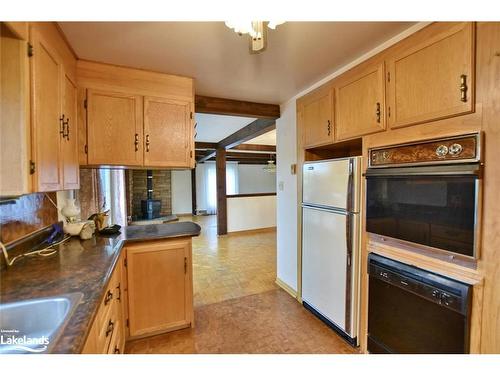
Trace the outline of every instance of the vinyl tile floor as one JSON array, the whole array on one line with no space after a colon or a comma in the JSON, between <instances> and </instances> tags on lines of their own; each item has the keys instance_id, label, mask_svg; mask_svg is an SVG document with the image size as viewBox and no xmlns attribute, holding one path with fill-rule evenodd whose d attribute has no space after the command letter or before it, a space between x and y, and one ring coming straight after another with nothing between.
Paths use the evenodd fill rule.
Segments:
<instances>
[{"instance_id":1,"label":"vinyl tile floor","mask_svg":"<svg viewBox=\"0 0 500 375\"><path fill-rule=\"evenodd\" d=\"M357 351L303 307L293 298L276 286L276 231L232 234L217 237L216 216L187 216L179 219L198 222L202 228L201 236L193 238L193 276L195 319L195 327L128 342L126 348L126 352L139 354L154 353L223 353L227 354L238 353L356 353Z\"/></svg>"}]
</instances>

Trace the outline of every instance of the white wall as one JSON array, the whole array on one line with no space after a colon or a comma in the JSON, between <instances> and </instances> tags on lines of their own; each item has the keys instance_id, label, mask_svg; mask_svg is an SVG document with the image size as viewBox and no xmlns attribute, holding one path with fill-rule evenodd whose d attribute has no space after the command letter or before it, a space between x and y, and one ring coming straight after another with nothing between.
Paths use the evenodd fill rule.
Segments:
<instances>
[{"instance_id":1,"label":"white wall","mask_svg":"<svg viewBox=\"0 0 500 375\"><path fill-rule=\"evenodd\" d=\"M276 196L273 195L269 196L227 198L227 220L228 232L232 232L265 228L274 227L276 226Z\"/></svg>"},{"instance_id":2,"label":"white wall","mask_svg":"<svg viewBox=\"0 0 500 375\"><path fill-rule=\"evenodd\" d=\"M239 194L261 193L276 192L276 173L271 173L267 172L263 169L264 165L243 165L239 164L238 167Z\"/></svg>"},{"instance_id":3,"label":"white wall","mask_svg":"<svg viewBox=\"0 0 500 375\"><path fill-rule=\"evenodd\" d=\"M277 278L293 289L297 291L297 176L291 174L291 164L297 163L296 132L296 109L295 100L292 100L286 104L281 106L281 117L276 121L277 135L277 183L278 187L277 196Z\"/></svg>"},{"instance_id":4,"label":"white wall","mask_svg":"<svg viewBox=\"0 0 500 375\"><path fill-rule=\"evenodd\" d=\"M297 162L296 143L296 99L302 96L378 53L428 25L428 22L420 22L336 71L298 93L286 102L281 105L281 117L276 121L277 137L277 183L278 187L277 196L277 277L293 289L297 290L298 271L297 266L298 257L297 230L297 181L296 176L290 174L290 166Z\"/></svg>"},{"instance_id":5,"label":"white wall","mask_svg":"<svg viewBox=\"0 0 500 375\"><path fill-rule=\"evenodd\" d=\"M172 214L188 214L192 212L192 208L191 181L191 170L172 170L171 175L171 180Z\"/></svg>"}]
</instances>

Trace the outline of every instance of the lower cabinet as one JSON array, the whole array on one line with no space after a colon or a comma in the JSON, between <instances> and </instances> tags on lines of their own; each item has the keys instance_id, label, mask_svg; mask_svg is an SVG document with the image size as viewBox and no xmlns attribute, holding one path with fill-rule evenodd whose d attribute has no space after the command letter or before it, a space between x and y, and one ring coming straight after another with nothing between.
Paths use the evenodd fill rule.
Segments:
<instances>
[{"instance_id":1,"label":"lower cabinet","mask_svg":"<svg viewBox=\"0 0 500 375\"><path fill-rule=\"evenodd\" d=\"M193 303L191 238L181 238L177 239L157 240L127 244L124 248L111 277L101 302L82 352L84 354L119 354L124 352L125 342L128 338L138 338L193 326Z\"/></svg>"},{"instance_id":2,"label":"lower cabinet","mask_svg":"<svg viewBox=\"0 0 500 375\"><path fill-rule=\"evenodd\" d=\"M192 264L191 257L191 238L186 239L143 242L126 246L127 263L129 330L130 337L140 337L192 326L193 322Z\"/></svg>"},{"instance_id":3,"label":"lower cabinet","mask_svg":"<svg viewBox=\"0 0 500 375\"><path fill-rule=\"evenodd\" d=\"M124 307L125 301L122 286L122 269L118 263L112 275L87 339L82 353L87 354L118 354L123 353L125 345L125 330ZM120 261L124 258L122 254Z\"/></svg>"}]
</instances>

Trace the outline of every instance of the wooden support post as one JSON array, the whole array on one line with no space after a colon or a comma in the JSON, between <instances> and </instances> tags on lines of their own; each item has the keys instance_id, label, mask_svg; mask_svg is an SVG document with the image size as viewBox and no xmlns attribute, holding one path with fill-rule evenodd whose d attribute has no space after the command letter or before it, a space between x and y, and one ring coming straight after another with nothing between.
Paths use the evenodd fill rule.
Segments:
<instances>
[{"instance_id":1,"label":"wooden support post","mask_svg":"<svg viewBox=\"0 0 500 375\"><path fill-rule=\"evenodd\" d=\"M192 200L192 214L195 215L196 215L197 202L196 193L196 167L192 169L191 170L191 180Z\"/></svg>"},{"instance_id":2,"label":"wooden support post","mask_svg":"<svg viewBox=\"0 0 500 375\"><path fill-rule=\"evenodd\" d=\"M227 209L226 186L226 150L223 148L218 148L216 152L216 182L217 204L217 231L218 235L223 235L227 234Z\"/></svg>"}]
</instances>

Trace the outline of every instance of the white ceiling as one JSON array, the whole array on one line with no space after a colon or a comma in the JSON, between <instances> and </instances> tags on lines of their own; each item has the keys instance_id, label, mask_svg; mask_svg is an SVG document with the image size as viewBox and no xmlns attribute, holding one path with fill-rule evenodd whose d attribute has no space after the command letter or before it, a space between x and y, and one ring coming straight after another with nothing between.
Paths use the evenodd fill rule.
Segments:
<instances>
[{"instance_id":1,"label":"white ceiling","mask_svg":"<svg viewBox=\"0 0 500 375\"><path fill-rule=\"evenodd\" d=\"M257 55L249 54L247 37L238 35L226 27L223 22L61 22L60 26L79 58L193 77L196 79L196 94L268 103L281 104L312 84L411 26L409 22L288 22L270 31L267 51Z\"/></svg>"},{"instance_id":2,"label":"white ceiling","mask_svg":"<svg viewBox=\"0 0 500 375\"><path fill-rule=\"evenodd\" d=\"M205 142L218 142L254 121L256 119L254 118L241 117L205 114L195 113L195 120L197 124L196 129L197 134L195 140Z\"/></svg>"},{"instance_id":3,"label":"white ceiling","mask_svg":"<svg viewBox=\"0 0 500 375\"><path fill-rule=\"evenodd\" d=\"M244 142L248 144L270 145L276 145L276 130L271 130L273 131L268 132L250 140L251 141Z\"/></svg>"}]
</instances>

